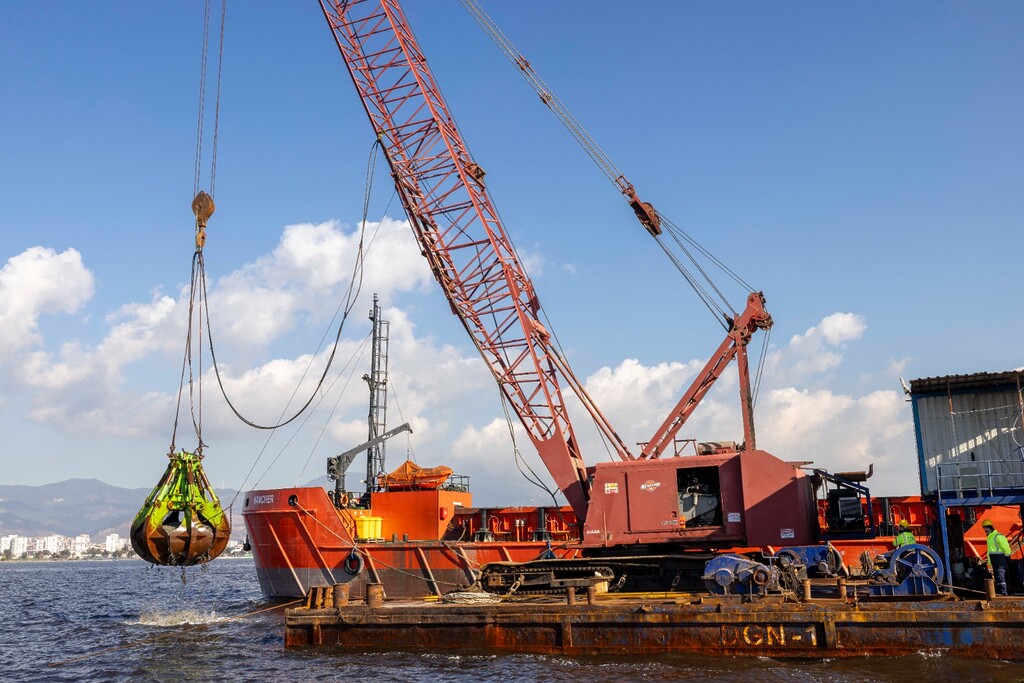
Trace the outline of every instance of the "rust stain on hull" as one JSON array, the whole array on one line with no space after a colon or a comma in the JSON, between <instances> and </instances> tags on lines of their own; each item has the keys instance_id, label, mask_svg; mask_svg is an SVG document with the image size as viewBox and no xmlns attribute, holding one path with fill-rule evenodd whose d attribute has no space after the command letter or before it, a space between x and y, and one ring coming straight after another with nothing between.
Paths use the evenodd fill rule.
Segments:
<instances>
[{"instance_id":1,"label":"rust stain on hull","mask_svg":"<svg viewBox=\"0 0 1024 683\"><path fill-rule=\"evenodd\" d=\"M569 655L666 653L670 652L791 658L880 655L892 656L932 650L959 657L1024 659L1024 604L1012 599L1000 601L885 603L852 605L834 604L716 604L617 600L612 604L577 605L532 603L464 606L418 603L388 604L375 610L359 605L330 609L297 609L286 612L286 647L322 645L371 650L490 650Z\"/></svg>"}]
</instances>

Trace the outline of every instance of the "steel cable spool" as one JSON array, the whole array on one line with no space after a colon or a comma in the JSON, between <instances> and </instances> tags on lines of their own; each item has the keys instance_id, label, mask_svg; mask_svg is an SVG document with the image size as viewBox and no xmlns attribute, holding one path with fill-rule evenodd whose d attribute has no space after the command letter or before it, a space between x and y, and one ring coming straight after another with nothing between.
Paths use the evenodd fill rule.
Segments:
<instances>
[{"instance_id":1,"label":"steel cable spool","mask_svg":"<svg viewBox=\"0 0 1024 683\"><path fill-rule=\"evenodd\" d=\"M162 477L135 518L130 535L132 546L141 558L154 564L166 566L189 566L206 563L220 555L225 548L230 537L231 524L201 467L202 456L185 451L169 454L170 461Z\"/></svg>"}]
</instances>

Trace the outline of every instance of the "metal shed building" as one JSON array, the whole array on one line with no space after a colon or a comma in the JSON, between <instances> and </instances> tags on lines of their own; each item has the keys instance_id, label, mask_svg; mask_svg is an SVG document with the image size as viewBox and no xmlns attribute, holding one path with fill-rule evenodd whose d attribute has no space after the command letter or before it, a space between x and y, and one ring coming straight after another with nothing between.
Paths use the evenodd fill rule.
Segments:
<instances>
[{"instance_id":1,"label":"metal shed building","mask_svg":"<svg viewBox=\"0 0 1024 683\"><path fill-rule=\"evenodd\" d=\"M1018 494L1024 490L1024 407L1021 370L917 379L910 383L922 495L943 498L990 497L1012 492Z\"/></svg>"}]
</instances>

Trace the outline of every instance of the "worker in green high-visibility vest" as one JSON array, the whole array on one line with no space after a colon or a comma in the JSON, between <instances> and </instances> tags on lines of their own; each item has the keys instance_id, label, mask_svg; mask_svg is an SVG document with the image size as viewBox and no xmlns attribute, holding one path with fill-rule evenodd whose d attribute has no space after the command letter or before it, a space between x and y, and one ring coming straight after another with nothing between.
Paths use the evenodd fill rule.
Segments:
<instances>
[{"instance_id":1,"label":"worker in green high-visibility vest","mask_svg":"<svg viewBox=\"0 0 1024 683\"><path fill-rule=\"evenodd\" d=\"M988 519L984 519L982 525L987 537L987 558L989 566L992 570L994 575L997 593L1008 596L1008 589L1006 576L1011 550L1007 538L995 529L994 523Z\"/></svg>"},{"instance_id":2,"label":"worker in green high-visibility vest","mask_svg":"<svg viewBox=\"0 0 1024 683\"><path fill-rule=\"evenodd\" d=\"M895 549L907 545L914 544L917 542L915 536L909 529L909 521L903 518L899 523L901 531L895 538L893 544Z\"/></svg>"}]
</instances>

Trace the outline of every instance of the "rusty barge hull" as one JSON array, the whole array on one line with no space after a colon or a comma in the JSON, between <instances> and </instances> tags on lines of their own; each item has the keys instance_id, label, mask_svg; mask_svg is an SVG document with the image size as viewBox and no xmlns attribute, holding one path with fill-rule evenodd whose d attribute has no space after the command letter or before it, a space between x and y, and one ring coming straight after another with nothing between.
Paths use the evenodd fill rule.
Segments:
<instances>
[{"instance_id":1,"label":"rusty barge hull","mask_svg":"<svg viewBox=\"0 0 1024 683\"><path fill-rule=\"evenodd\" d=\"M1024 603L1013 598L993 601L864 603L855 606L800 603L734 604L700 601L696 603L620 600L584 605L517 603L466 605L387 603L376 609L359 604L327 609L295 609L286 611L286 647L333 646L364 650L486 650L541 654L582 655L685 653L782 658L811 658L879 655L893 656L930 651L960 657L1024 660Z\"/></svg>"}]
</instances>

